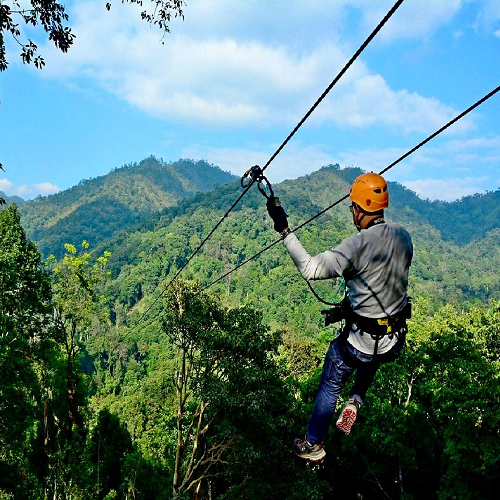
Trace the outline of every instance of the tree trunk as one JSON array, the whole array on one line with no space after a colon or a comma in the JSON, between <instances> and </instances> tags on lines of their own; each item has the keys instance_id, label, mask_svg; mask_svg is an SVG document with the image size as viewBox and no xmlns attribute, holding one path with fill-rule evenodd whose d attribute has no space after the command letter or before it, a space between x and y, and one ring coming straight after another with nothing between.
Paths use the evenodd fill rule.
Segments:
<instances>
[{"instance_id":1,"label":"tree trunk","mask_svg":"<svg viewBox=\"0 0 500 500\"><path fill-rule=\"evenodd\" d=\"M76 329L76 325L74 322L71 326L71 332L69 342L67 345L67 378L68 406L67 438L67 443L72 442L72 430L74 422L74 402L76 390L76 380L73 382L73 370L76 353L75 341Z\"/></svg>"},{"instance_id":2,"label":"tree trunk","mask_svg":"<svg viewBox=\"0 0 500 500\"><path fill-rule=\"evenodd\" d=\"M182 420L185 401L186 379L186 356L184 351L182 357L180 373L177 375L176 386L179 404L177 412L177 444L175 464L173 480L173 492L174 498L177 498L179 483L181 460L182 462L183 446L183 435Z\"/></svg>"}]
</instances>

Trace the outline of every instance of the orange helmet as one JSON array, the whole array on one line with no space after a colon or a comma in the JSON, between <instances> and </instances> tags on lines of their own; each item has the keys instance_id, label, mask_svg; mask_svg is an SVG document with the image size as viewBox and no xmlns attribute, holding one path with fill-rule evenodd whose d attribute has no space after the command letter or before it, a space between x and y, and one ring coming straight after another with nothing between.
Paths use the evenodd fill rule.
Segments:
<instances>
[{"instance_id":1,"label":"orange helmet","mask_svg":"<svg viewBox=\"0 0 500 500\"><path fill-rule=\"evenodd\" d=\"M365 212L375 212L387 208L389 205L389 196L387 184L385 180L381 175L371 172L360 175L353 182L350 192L350 200L360 206Z\"/></svg>"}]
</instances>

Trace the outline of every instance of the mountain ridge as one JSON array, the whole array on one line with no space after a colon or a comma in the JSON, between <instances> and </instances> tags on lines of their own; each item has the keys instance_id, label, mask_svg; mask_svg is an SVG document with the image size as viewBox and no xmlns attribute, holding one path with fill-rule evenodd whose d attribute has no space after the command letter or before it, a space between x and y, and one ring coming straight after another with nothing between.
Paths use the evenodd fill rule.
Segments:
<instances>
[{"instance_id":1,"label":"mountain ridge","mask_svg":"<svg viewBox=\"0 0 500 500\"><path fill-rule=\"evenodd\" d=\"M125 321L122 309L143 311L187 261L242 191L238 184L219 186L216 192L197 193L193 198L181 200L177 205L166 208L134 230L121 231L94 249L97 255L108 249L112 254L108 264L113 277L109 285L109 295L117 310L122 310L120 321ZM441 231L429 222L418 206L417 194L395 183L389 183L391 204L386 213L386 220L400 223L407 228L412 236L415 250L411 276L411 294L422 304L428 303L432 311L447 303L468 306L500 297L500 282L496 269L500 266L499 225L488 232L485 238L476 237L463 244L443 239ZM312 334L320 325L306 319L312 317L321 318L320 309L325 307L314 299L281 246L276 245L213 285L214 291L224 296L230 305L248 302L263 311L267 321L291 324ZM259 253L277 239L265 207L265 200L253 186L182 273L181 278L199 280L204 287ZM360 172L356 169L342 170L337 166L330 166L296 180L287 180L273 186L275 194L279 196L289 216L290 227L296 228L349 192L350 180ZM356 232L348 208L349 201L344 201L296 233L307 251L312 255L336 246L340 241ZM323 297L331 301L332 283L319 282L313 285Z\"/></svg>"},{"instance_id":2,"label":"mountain ridge","mask_svg":"<svg viewBox=\"0 0 500 500\"><path fill-rule=\"evenodd\" d=\"M3 199L6 203L7 205L11 203L16 203L16 205L20 205L26 202L27 201L18 196L14 195L15 196L11 196L5 195L7 194L0 190L0 199Z\"/></svg>"},{"instance_id":3,"label":"mountain ridge","mask_svg":"<svg viewBox=\"0 0 500 500\"><path fill-rule=\"evenodd\" d=\"M232 187L227 195L221 195L221 189L214 195L213 190L216 186L236 182L239 178L204 161L182 160L168 164L151 156L140 162L113 169L110 173L93 179L82 180L79 184L57 194L26 201L19 206L23 224L29 237L35 241L44 256L53 253L59 258L62 254L64 241L71 241L78 243L85 238L93 247L112 237L115 232L132 229L138 224L154 224L159 217L173 217L204 203L225 211L234 201L234 192L238 192L239 186ZM395 209L411 218L415 216L429 224L439 231L443 240L462 246L487 237L488 232L496 228L500 219L500 190L470 196L451 202L425 200L398 183L390 182L391 210ZM281 200L292 209L307 210L308 216L313 216L347 193L354 178L363 171L357 167L341 168L337 165L328 165L311 174L295 179L286 180L276 185L282 190L292 185L297 197ZM323 190L319 196L309 188L311 182L328 183L330 192Z\"/></svg>"},{"instance_id":4,"label":"mountain ridge","mask_svg":"<svg viewBox=\"0 0 500 500\"><path fill-rule=\"evenodd\" d=\"M67 190L45 197L40 197L23 203L19 208L24 226L29 237L37 242L37 246L45 257L50 253L60 258L64 250L63 245L66 240L87 240L93 246L110 237L117 231L130 228L167 206L173 206L182 198L191 197L199 191L211 190L216 185L235 181L237 177L203 161L196 162L184 159L171 163L165 163L151 156L140 162L113 169L110 173L96 178L83 180L77 185Z\"/></svg>"}]
</instances>

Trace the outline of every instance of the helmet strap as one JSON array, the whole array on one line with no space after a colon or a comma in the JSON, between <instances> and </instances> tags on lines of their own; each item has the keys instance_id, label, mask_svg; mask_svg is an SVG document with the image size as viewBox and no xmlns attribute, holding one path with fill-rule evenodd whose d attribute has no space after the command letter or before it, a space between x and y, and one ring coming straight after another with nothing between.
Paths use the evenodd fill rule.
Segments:
<instances>
[{"instance_id":1,"label":"helmet strap","mask_svg":"<svg viewBox=\"0 0 500 500\"><path fill-rule=\"evenodd\" d=\"M359 233L363 229L367 229L371 226L385 223L383 216L383 211L374 214L366 212L357 204L353 203L354 206L355 204L356 210L354 224ZM364 228L360 227L365 217L374 215L379 215L368 222Z\"/></svg>"},{"instance_id":2,"label":"helmet strap","mask_svg":"<svg viewBox=\"0 0 500 500\"><path fill-rule=\"evenodd\" d=\"M355 220L354 222L355 226L359 233L360 230L361 232L361 223L366 216L366 213L356 204L354 204L356 208Z\"/></svg>"}]
</instances>

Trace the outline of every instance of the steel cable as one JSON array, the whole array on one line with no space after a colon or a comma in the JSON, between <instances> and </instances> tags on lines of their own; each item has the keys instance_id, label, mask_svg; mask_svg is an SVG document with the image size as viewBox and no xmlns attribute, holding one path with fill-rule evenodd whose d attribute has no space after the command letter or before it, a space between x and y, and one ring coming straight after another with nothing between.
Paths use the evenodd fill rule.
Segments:
<instances>
[{"instance_id":1,"label":"steel cable","mask_svg":"<svg viewBox=\"0 0 500 500\"><path fill-rule=\"evenodd\" d=\"M393 6L382 20L363 43L334 79L317 100L275 152L270 158L262 169L264 171L284 148L290 140L331 90L364 50L382 28L404 1L405 0L398 0ZM163 295L197 254L226 218L238 204L252 186L255 181L252 180L237 199L202 241L184 264L167 284L159 295L140 317L138 322L140 322Z\"/></svg>"},{"instance_id":2,"label":"steel cable","mask_svg":"<svg viewBox=\"0 0 500 500\"><path fill-rule=\"evenodd\" d=\"M500 91L500 85L464 111L451 120L446 124L414 147L385 168L379 172L380 176L405 159L459 120ZM281 241L281 238L280 238L234 268L221 276L216 280L204 287L200 291L204 291L212 286L251 261L258 257ZM348 198L349 198L349 193L336 201L294 229L293 232L300 230L311 222L319 217Z\"/></svg>"}]
</instances>

